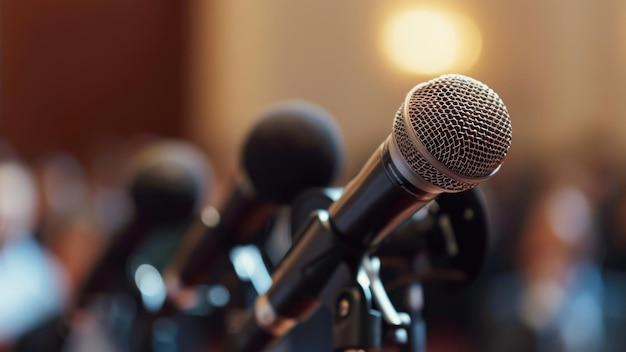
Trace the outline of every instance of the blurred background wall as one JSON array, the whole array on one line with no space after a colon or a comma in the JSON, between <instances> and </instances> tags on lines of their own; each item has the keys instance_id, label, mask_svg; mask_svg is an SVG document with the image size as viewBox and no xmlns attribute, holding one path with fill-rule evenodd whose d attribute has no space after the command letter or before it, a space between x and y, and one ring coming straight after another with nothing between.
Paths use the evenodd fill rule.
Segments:
<instances>
[{"instance_id":1,"label":"blurred background wall","mask_svg":"<svg viewBox=\"0 0 626 352\"><path fill-rule=\"evenodd\" d=\"M437 76L438 72L426 74L405 71L394 64L386 51L385 31L394 17L404 12L432 9L464 15L476 25L483 40L478 58L470 67L451 67L445 71L463 73L485 82L501 95L513 117L514 137L510 159L530 157L553 159L587 150L612 158L623 159L626 128L623 98L626 88L626 31L625 27L626 5L620 1L611 1L600 4L578 1L520 2L483 1L357 1L296 3L285 0L272 0L256 4L240 1L197 2L193 17L192 78L191 112L188 133L208 147L221 172L234 166L237 150L248 126L262 107L281 99L302 98L317 102L334 114L343 129L348 150L347 174L352 175L370 153L391 130L392 117L407 91L415 84ZM426 36L437 38L437 32L424 33L424 29L416 28L413 40ZM406 38L408 46L412 38L410 33ZM446 44L443 37L438 45Z\"/></svg>"},{"instance_id":2,"label":"blurred background wall","mask_svg":"<svg viewBox=\"0 0 626 352\"><path fill-rule=\"evenodd\" d=\"M1 131L26 157L35 157L51 149L62 148L81 155L99 138L131 135L141 132L190 137L205 147L215 161L220 181L233 172L243 137L261 109L277 101L287 99L308 99L321 105L335 115L344 133L348 154L345 175L351 175L390 131L392 118L404 95L413 85L447 72L463 73L487 83L499 93L509 108L514 124L514 140L510 159L530 157L554 159L586 150L619 160L624 157L626 125L623 121L626 108L621 98L626 91L626 6L620 0L596 4L566 1L536 2L399 1L351 0L335 3L295 3L285 0L274 0L257 3L242 1L92 1L88 3L66 0L54 3L2 0ZM427 9L465 16L479 32L480 41L471 47L480 53L472 65L452 65L441 72L417 73L400 68L389 58L385 34L393 18L403 13ZM434 31L418 27L412 30L416 41L429 36L436 43L423 45L426 51L450 41ZM467 38L458 38L458 46L466 45ZM409 32L405 40L409 46L412 36Z\"/></svg>"},{"instance_id":3,"label":"blurred background wall","mask_svg":"<svg viewBox=\"0 0 626 352\"><path fill-rule=\"evenodd\" d=\"M188 31L187 27L188 1L84 1L62 0L57 2L4 0L0 4L1 58L0 75L1 85L0 132L27 158L33 159L55 150L66 150L84 159L97 144L105 140L126 137L140 133L156 133L171 136L181 135L186 112Z\"/></svg>"}]
</instances>

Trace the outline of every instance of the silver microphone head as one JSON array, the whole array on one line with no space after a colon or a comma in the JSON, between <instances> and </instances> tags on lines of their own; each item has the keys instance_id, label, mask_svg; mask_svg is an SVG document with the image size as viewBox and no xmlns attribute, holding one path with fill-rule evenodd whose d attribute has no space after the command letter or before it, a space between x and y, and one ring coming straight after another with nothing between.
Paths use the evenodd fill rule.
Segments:
<instances>
[{"instance_id":1,"label":"silver microphone head","mask_svg":"<svg viewBox=\"0 0 626 352\"><path fill-rule=\"evenodd\" d=\"M389 144L392 158L398 165L400 172L414 185L433 192L458 192L472 188L497 172L510 147L512 136L511 121L505 105L496 93L486 85L474 79L462 75L448 74L418 85L411 90L395 116L393 130L393 142Z\"/></svg>"}]
</instances>

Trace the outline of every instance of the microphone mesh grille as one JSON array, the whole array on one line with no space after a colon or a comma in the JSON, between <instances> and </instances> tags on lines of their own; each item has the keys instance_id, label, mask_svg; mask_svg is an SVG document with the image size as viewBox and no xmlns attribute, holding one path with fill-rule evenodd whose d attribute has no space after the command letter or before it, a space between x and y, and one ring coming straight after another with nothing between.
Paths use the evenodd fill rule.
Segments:
<instances>
[{"instance_id":1,"label":"microphone mesh grille","mask_svg":"<svg viewBox=\"0 0 626 352\"><path fill-rule=\"evenodd\" d=\"M445 75L418 86L407 99L409 117L404 115L404 108L401 107L394 121L394 137L402 155L410 166L419 176L437 186L452 191L461 191L473 187L475 183L466 183L449 177L432 165L419 153L418 148L409 136L410 132L414 133L426 151L448 170L462 178L483 178L488 176L500 166L510 146L512 134L510 118L503 102L494 91L482 83L471 78L460 75ZM410 127L404 123L408 120Z\"/></svg>"},{"instance_id":2,"label":"microphone mesh grille","mask_svg":"<svg viewBox=\"0 0 626 352\"><path fill-rule=\"evenodd\" d=\"M410 138L404 124L403 115L404 103L398 111L394 120L394 125L393 132L396 143L403 157L406 161L417 174L425 180L444 189L452 191L463 191L472 188L474 185L455 180L440 172L432 165L418 152Z\"/></svg>"}]
</instances>

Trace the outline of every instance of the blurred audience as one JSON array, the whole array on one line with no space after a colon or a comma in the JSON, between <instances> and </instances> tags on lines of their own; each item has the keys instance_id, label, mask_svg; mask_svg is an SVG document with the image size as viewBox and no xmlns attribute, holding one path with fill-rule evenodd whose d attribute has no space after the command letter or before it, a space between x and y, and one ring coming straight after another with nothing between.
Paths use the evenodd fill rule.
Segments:
<instances>
[{"instance_id":1,"label":"blurred audience","mask_svg":"<svg viewBox=\"0 0 626 352\"><path fill-rule=\"evenodd\" d=\"M38 203L38 188L35 178L28 167L12 156L5 156L0 162L0 337L0 345L10 346L13 341L52 315L64 309L70 297L70 280L61 262L35 238L34 233L37 225Z\"/></svg>"},{"instance_id":2,"label":"blurred audience","mask_svg":"<svg viewBox=\"0 0 626 352\"><path fill-rule=\"evenodd\" d=\"M487 284L480 308L483 322L479 351L534 351L543 352L622 351L624 346L618 335L614 335L608 325L616 323L609 317L617 310L622 309L620 305L609 305L606 298L617 288L605 279L601 265L602 233L600 209L612 190L614 185L605 173L604 165L579 158L570 162L554 163L541 169L534 194L518 240L510 252L513 266L511 271L494 276ZM500 241L506 241L509 233L497 233ZM517 208L512 206L506 211L513 214Z\"/></svg>"},{"instance_id":3,"label":"blurred audience","mask_svg":"<svg viewBox=\"0 0 626 352\"><path fill-rule=\"evenodd\" d=\"M83 279L92 260L104 243L104 238L101 234L101 229L95 226L94 212L91 192L86 173L80 163L69 154L59 152L50 155L37 164L37 170L39 174L40 194L40 212L37 236L43 245L57 257L62 263L71 280L73 292Z\"/></svg>"}]
</instances>

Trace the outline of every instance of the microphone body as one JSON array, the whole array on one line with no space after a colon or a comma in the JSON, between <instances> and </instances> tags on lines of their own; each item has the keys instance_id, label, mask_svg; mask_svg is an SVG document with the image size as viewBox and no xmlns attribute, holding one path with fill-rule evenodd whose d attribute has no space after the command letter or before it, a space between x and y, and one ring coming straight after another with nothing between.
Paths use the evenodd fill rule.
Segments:
<instances>
[{"instance_id":1,"label":"microphone body","mask_svg":"<svg viewBox=\"0 0 626 352\"><path fill-rule=\"evenodd\" d=\"M302 230L302 234L275 271L271 288L256 300L253 313L238 334L234 334L229 347L237 351L260 351L270 346L289 331L300 321L305 320L319 305L319 298L329 282L336 283L333 277L340 265L347 265L354 280L364 254L373 250L396 227L437 195L446 192L458 192L470 189L496 172L510 147L511 133L510 120L504 104L494 92L482 83L460 75L447 75L417 86L410 92L396 115L393 133L367 162L360 172L346 187L342 196L330 205L327 211L320 210Z\"/></svg>"},{"instance_id":2,"label":"microphone body","mask_svg":"<svg viewBox=\"0 0 626 352\"><path fill-rule=\"evenodd\" d=\"M85 308L94 296L112 291L120 285L127 286L127 269L128 261L139 247L149 239L155 230L163 228L177 228L186 224L191 220L200 202L203 192L212 177L212 167L210 163L195 146L179 140L165 140L153 143L140 151L135 157L131 166L131 175L127 187L128 192L134 206L134 217L120 232L116 234L93 266L76 297L76 308Z\"/></svg>"},{"instance_id":3,"label":"microphone body","mask_svg":"<svg viewBox=\"0 0 626 352\"><path fill-rule=\"evenodd\" d=\"M168 272L168 276L174 279L175 290L188 288L206 282L215 271L217 265L236 245L247 244L262 240L259 236L274 217L279 206L289 204L301 192L312 187L325 187L333 183L341 168L343 156L343 148L339 130L330 114L316 105L301 101L287 101L272 107L262 114L260 120L249 133L243 148L241 157L243 174L239 179L221 212L219 223L213 227L207 226L200 239L190 240L195 243L187 244L187 251L180 251L176 262Z\"/></svg>"},{"instance_id":4,"label":"microphone body","mask_svg":"<svg viewBox=\"0 0 626 352\"><path fill-rule=\"evenodd\" d=\"M74 309L82 309L87 307L93 300L96 296L113 291L121 286L125 286L127 281L127 260L132 254L153 228L148 222L135 219L124 228L120 233L116 234L96 263L92 268L88 276L83 283L76 297Z\"/></svg>"},{"instance_id":5,"label":"microphone body","mask_svg":"<svg viewBox=\"0 0 626 352\"><path fill-rule=\"evenodd\" d=\"M214 227L202 223L201 238L195 243L186 245L194 247L178 254L178 261L179 269L168 270L178 272L179 284L183 287L189 287L206 282L215 267L221 258L225 257L232 248L239 244L249 243L256 239L259 232L263 231L265 226L275 213L278 206L277 204L256 199L253 192L247 190L240 185L236 185L233 189L227 203L220 214L219 224Z\"/></svg>"},{"instance_id":6,"label":"microphone body","mask_svg":"<svg viewBox=\"0 0 626 352\"><path fill-rule=\"evenodd\" d=\"M68 311L54 318L44 329L50 331L50 336L55 336L55 341L48 341L47 349L53 351L67 349L68 336L74 334L73 327L77 320L90 306L98 296L115 292L137 293L130 281L128 269L129 259L147 242L157 229L164 228L173 229L185 225L192 216L211 177L212 168L210 162L193 146L183 141L171 140L161 140L143 149L134 157L130 167L129 180L127 190L133 203L135 215L123 229L113 236L111 241L92 266L89 274L78 289ZM127 328L118 324L112 327L118 332ZM130 311L121 311L123 315L135 313Z\"/></svg>"},{"instance_id":7,"label":"microphone body","mask_svg":"<svg viewBox=\"0 0 626 352\"><path fill-rule=\"evenodd\" d=\"M305 319L317 309L320 303L319 297L339 265L346 264L356 270L360 260L359 252L348 245L335 234L328 219L328 213L323 210L317 210L307 224L297 243L292 247L274 274L272 287L255 301L254 316L249 318L238 334L230 347L237 351L260 351L277 341L278 337L283 336L291 330L301 319Z\"/></svg>"},{"instance_id":8,"label":"microphone body","mask_svg":"<svg viewBox=\"0 0 626 352\"><path fill-rule=\"evenodd\" d=\"M429 201L435 197L438 193L422 190L412 186L399 172L392 160L389 147L391 138L388 138L369 159L360 172L345 188L342 196L329 207L328 211L335 229L342 238L353 246L366 249L375 246L403 221Z\"/></svg>"}]
</instances>

